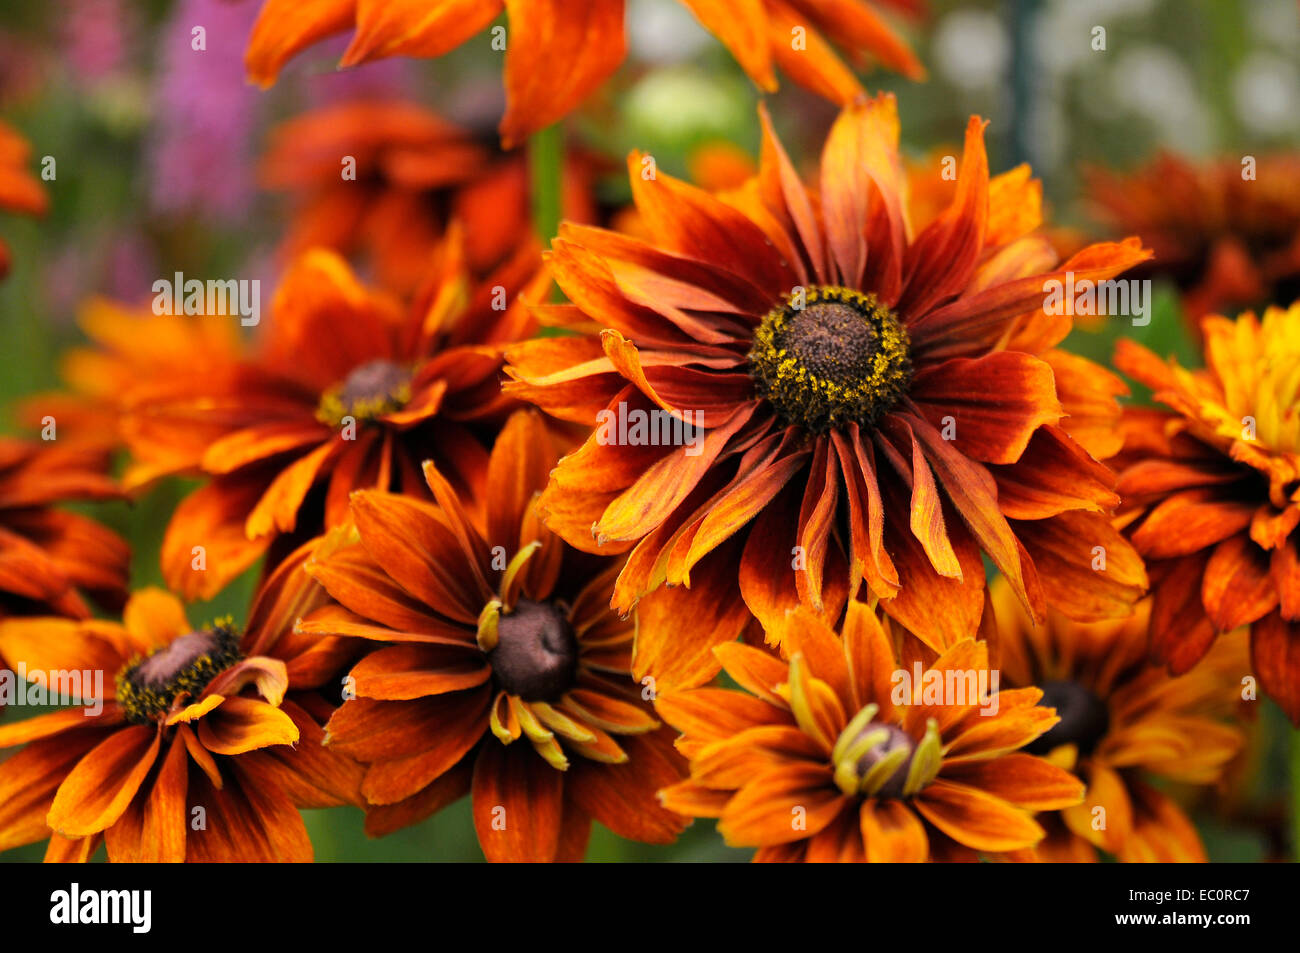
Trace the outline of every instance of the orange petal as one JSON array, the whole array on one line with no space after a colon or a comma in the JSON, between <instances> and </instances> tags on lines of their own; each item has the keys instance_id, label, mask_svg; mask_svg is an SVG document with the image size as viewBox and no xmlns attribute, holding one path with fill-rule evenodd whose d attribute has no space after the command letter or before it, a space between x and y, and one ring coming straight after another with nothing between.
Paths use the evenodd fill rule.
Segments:
<instances>
[{"instance_id":1,"label":"orange petal","mask_svg":"<svg viewBox=\"0 0 1300 953\"><path fill-rule=\"evenodd\" d=\"M572 762L565 781L570 797L585 812L620 836L645 843L671 843L686 825L686 819L660 805L656 797L656 792L677 782L683 777L684 765L680 756L672 749L672 731L661 731L651 735L620 740L630 759L622 764L606 765L579 758Z\"/></svg>"},{"instance_id":2,"label":"orange petal","mask_svg":"<svg viewBox=\"0 0 1300 953\"><path fill-rule=\"evenodd\" d=\"M289 716L278 708L265 702L245 697L230 697L220 707L198 722L198 738L204 747L215 754L233 755L272 745L297 743L300 732Z\"/></svg>"},{"instance_id":3,"label":"orange petal","mask_svg":"<svg viewBox=\"0 0 1300 953\"><path fill-rule=\"evenodd\" d=\"M1239 533L1217 544L1206 566L1202 584L1202 603L1219 631L1227 631L1255 621L1277 607L1279 595L1270 573L1270 556L1244 534Z\"/></svg>"},{"instance_id":4,"label":"orange petal","mask_svg":"<svg viewBox=\"0 0 1300 953\"><path fill-rule=\"evenodd\" d=\"M391 646L371 653L350 671L358 696L384 700L404 700L472 688L485 682L491 677L491 670L476 647L470 644L454 646L417 644Z\"/></svg>"},{"instance_id":5,"label":"orange petal","mask_svg":"<svg viewBox=\"0 0 1300 953\"><path fill-rule=\"evenodd\" d=\"M475 763L472 795L474 824L481 847L489 862L551 862L555 857L559 844L564 802L564 774L549 765L528 746L504 746L493 742L484 746Z\"/></svg>"},{"instance_id":6,"label":"orange petal","mask_svg":"<svg viewBox=\"0 0 1300 953\"><path fill-rule=\"evenodd\" d=\"M1252 627L1251 642L1252 669L1258 674L1262 688L1274 698L1294 725L1300 725L1300 624L1285 622L1276 611L1262 618Z\"/></svg>"},{"instance_id":7,"label":"orange petal","mask_svg":"<svg viewBox=\"0 0 1300 953\"><path fill-rule=\"evenodd\" d=\"M357 0L266 0L254 25L245 56L245 65L249 79L263 87L273 85L282 66L297 53L327 36L352 26Z\"/></svg>"},{"instance_id":8,"label":"orange petal","mask_svg":"<svg viewBox=\"0 0 1300 953\"><path fill-rule=\"evenodd\" d=\"M850 801L832 784L830 766L804 763L793 763L774 768L755 777L730 799L718 823L718 829L729 846L764 846L803 840L818 833L834 820Z\"/></svg>"},{"instance_id":9,"label":"orange petal","mask_svg":"<svg viewBox=\"0 0 1300 953\"><path fill-rule=\"evenodd\" d=\"M921 368L914 377L910 394L932 422L949 415L955 419L955 436L951 443L961 453L985 463L1012 464L1021 457L1035 431L1041 426L1058 423L1064 412L1057 398L1052 367L1036 357L1018 352L1000 351L975 359L958 358Z\"/></svg>"},{"instance_id":10,"label":"orange petal","mask_svg":"<svg viewBox=\"0 0 1300 953\"><path fill-rule=\"evenodd\" d=\"M993 795L976 788L937 779L922 790L913 800L913 804L925 819L959 843L976 850L1004 851L1030 847L1044 836L1043 828L1026 812Z\"/></svg>"},{"instance_id":11,"label":"orange petal","mask_svg":"<svg viewBox=\"0 0 1300 953\"><path fill-rule=\"evenodd\" d=\"M104 830L118 820L137 793L153 765L158 753L161 735L156 726L136 725L115 731L82 758L60 786L49 811L47 822L50 827L68 837L84 837Z\"/></svg>"},{"instance_id":12,"label":"orange petal","mask_svg":"<svg viewBox=\"0 0 1300 953\"><path fill-rule=\"evenodd\" d=\"M928 839L922 822L903 802L896 800L881 801L870 798L863 800L860 810L860 827L868 863L920 863L928 860L929 848Z\"/></svg>"},{"instance_id":13,"label":"orange petal","mask_svg":"<svg viewBox=\"0 0 1300 953\"><path fill-rule=\"evenodd\" d=\"M1077 777L1043 759L1021 753L1011 753L992 760L964 762L943 766L942 776L956 782L983 790L1016 806L1036 811L1057 810L1080 803L1084 792L1084 787Z\"/></svg>"},{"instance_id":14,"label":"orange petal","mask_svg":"<svg viewBox=\"0 0 1300 953\"><path fill-rule=\"evenodd\" d=\"M503 147L509 149L522 142L526 137L568 114L617 69L625 57L624 0L591 0L578 6L563 0L505 0L510 22L510 44L506 55L505 76L507 106L500 128ZM559 61L566 65L561 71L553 67Z\"/></svg>"}]
</instances>

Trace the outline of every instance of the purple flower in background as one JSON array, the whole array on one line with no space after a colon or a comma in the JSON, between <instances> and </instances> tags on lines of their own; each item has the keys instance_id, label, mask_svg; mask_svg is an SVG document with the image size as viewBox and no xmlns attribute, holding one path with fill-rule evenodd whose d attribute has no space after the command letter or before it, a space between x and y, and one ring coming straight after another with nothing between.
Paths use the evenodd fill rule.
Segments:
<instances>
[{"instance_id":1,"label":"purple flower in background","mask_svg":"<svg viewBox=\"0 0 1300 953\"><path fill-rule=\"evenodd\" d=\"M252 149L259 92L244 79L243 50L259 5L255 3L233 3L220 0L181 0L161 32L162 53L151 155L151 204L160 212L192 211L223 222L237 221L247 213L253 196Z\"/></svg>"},{"instance_id":2,"label":"purple flower in background","mask_svg":"<svg viewBox=\"0 0 1300 953\"><path fill-rule=\"evenodd\" d=\"M48 259L44 272L49 304L49 312L55 323L64 324L69 322L88 293L96 293L117 301L146 307L152 295L152 284L158 275L159 266L147 236L136 228L123 228L115 233L101 232L76 238L62 246Z\"/></svg>"},{"instance_id":3,"label":"purple flower in background","mask_svg":"<svg viewBox=\"0 0 1300 953\"><path fill-rule=\"evenodd\" d=\"M69 66L78 84L85 86L101 81L119 72L129 59L130 48L135 37L137 22L135 12L124 0L63 0L64 14L61 22L62 60Z\"/></svg>"},{"instance_id":4,"label":"purple flower in background","mask_svg":"<svg viewBox=\"0 0 1300 953\"><path fill-rule=\"evenodd\" d=\"M310 83L303 83L313 105L323 106L345 101L388 98L409 99L415 95L417 87L415 65L410 59L390 58L367 64L364 68L336 69L312 73ZM320 45L320 57L330 63L337 63L348 45L349 37L344 36L328 40ZM303 70L294 70L291 66L285 73L286 77L301 75Z\"/></svg>"}]
</instances>

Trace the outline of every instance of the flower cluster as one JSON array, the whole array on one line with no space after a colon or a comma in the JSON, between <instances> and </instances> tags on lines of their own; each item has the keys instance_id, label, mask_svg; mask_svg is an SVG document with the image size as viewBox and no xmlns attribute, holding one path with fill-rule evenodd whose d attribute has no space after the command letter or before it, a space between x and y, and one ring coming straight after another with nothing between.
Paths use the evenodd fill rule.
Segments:
<instances>
[{"instance_id":1,"label":"flower cluster","mask_svg":"<svg viewBox=\"0 0 1300 953\"><path fill-rule=\"evenodd\" d=\"M591 98L624 59L624 0L546 0L311 4L265 0L246 48L249 79L269 87L291 59L333 33L350 33L343 66L396 56L432 58L503 31L505 110L497 141L397 97L326 104L276 128L260 170L285 203L266 318L253 334L199 282L161 293L164 307L94 298L81 311L87 344L66 355L62 387L21 401L28 436L0 439L0 664L64 708L26 718L10 679L0 737L0 850L48 840L48 860L173 861L302 861L314 855L299 809L346 806L363 811L366 834L392 837L468 795L477 843L490 861L581 861L594 822L631 841L671 845L697 817L759 861L1198 861L1207 854L1186 807L1196 790L1222 784L1247 751L1257 687L1300 726L1300 303L1198 322L1206 367L1191 370L1126 339L1112 363L1153 399L1129 400L1126 380L1072 347L1073 323L1136 274L1172 266L1196 311L1279 293L1297 273L1296 232L1268 229L1282 204L1240 182L1214 193L1216 177L1167 160L1129 181L1097 171L1093 190L1126 235L1070 244L1045 229L1041 185L1027 166L991 170L982 118L970 117L950 182L903 155L896 96L867 94L842 55L920 80L923 66L878 6L920 11L898 0L682 0L764 93L785 77L835 105L824 142L777 135L775 99L757 109L758 160L698 185L659 170L650 152L627 158L632 208L613 210L592 184L609 161L584 147L552 157L549 206L566 220L545 234L545 156L510 151L525 140L564 145L548 128ZM130 549L86 505L154 497L165 486L175 499L115 518L156 522L160 587L129 587ZM40 214L47 203L24 141L0 125L0 209ZM243 615L209 618L183 604L235 592L243 579L255 592ZM1278 160L1258 176L1294 203L1294 167ZM1203 238L1173 226L1192 207Z\"/></svg>"}]
</instances>

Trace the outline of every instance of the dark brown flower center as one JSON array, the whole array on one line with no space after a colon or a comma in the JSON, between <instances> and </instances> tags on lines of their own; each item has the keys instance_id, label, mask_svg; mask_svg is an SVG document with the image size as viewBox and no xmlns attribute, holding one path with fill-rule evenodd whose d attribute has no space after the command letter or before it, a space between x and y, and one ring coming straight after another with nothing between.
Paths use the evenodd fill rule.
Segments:
<instances>
[{"instance_id":1,"label":"dark brown flower center","mask_svg":"<svg viewBox=\"0 0 1300 953\"><path fill-rule=\"evenodd\" d=\"M1023 749L1032 754L1043 755L1062 745L1075 744L1081 757L1091 753L1109 729L1109 712L1105 703L1085 687L1074 681L1045 681L1040 686L1043 692L1040 706L1055 708L1061 721Z\"/></svg>"},{"instance_id":2,"label":"dark brown flower center","mask_svg":"<svg viewBox=\"0 0 1300 953\"><path fill-rule=\"evenodd\" d=\"M117 675L116 682L118 700L126 709L129 720L139 723L155 720L167 714L179 698L194 698L219 674L239 661L239 635L229 624L217 623L211 628L185 634L143 658L132 661Z\"/></svg>"},{"instance_id":3,"label":"dark brown flower center","mask_svg":"<svg viewBox=\"0 0 1300 953\"><path fill-rule=\"evenodd\" d=\"M329 390L322 397L317 417L332 426L338 426L346 415L358 420L369 419L398 410L411 399L411 374L407 369L387 359L375 359L355 367L342 382Z\"/></svg>"},{"instance_id":4,"label":"dark brown flower center","mask_svg":"<svg viewBox=\"0 0 1300 953\"><path fill-rule=\"evenodd\" d=\"M565 613L552 604L519 599L511 611L500 615L497 625L497 644L487 655L497 681L504 690L527 701L554 701L573 685L578 663L578 642Z\"/></svg>"},{"instance_id":5,"label":"dark brown flower center","mask_svg":"<svg viewBox=\"0 0 1300 953\"><path fill-rule=\"evenodd\" d=\"M771 401L785 424L797 425L817 434L853 422L871 425L905 393L912 377L908 335L896 316L873 295L837 287L815 287L787 298L786 302L766 315L757 331L748 357L757 395Z\"/></svg>"}]
</instances>

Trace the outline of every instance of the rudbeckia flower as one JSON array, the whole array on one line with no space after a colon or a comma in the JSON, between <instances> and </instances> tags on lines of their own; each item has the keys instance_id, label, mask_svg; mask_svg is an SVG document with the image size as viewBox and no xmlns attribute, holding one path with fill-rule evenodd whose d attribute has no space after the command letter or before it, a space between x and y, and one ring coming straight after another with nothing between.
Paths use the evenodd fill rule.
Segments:
<instances>
[{"instance_id":1,"label":"rudbeckia flower","mask_svg":"<svg viewBox=\"0 0 1300 953\"><path fill-rule=\"evenodd\" d=\"M1079 803L1083 785L1067 771L1020 751L1057 725L1057 715L1041 705L1039 689L991 690L986 642L959 641L925 665L920 643L904 634L901 654L886 626L861 602L848 605L842 637L806 608L797 609L769 634L789 660L740 642L714 648L723 668L742 690L707 687L663 694L655 701L658 714L683 733L677 745L690 762L690 778L660 793L664 805L685 815L718 818L718 829L730 846L757 846L756 861L922 862L928 860L976 860L981 853L1029 848L1045 835L1030 812L1065 808ZM963 687L949 696L928 686Z\"/></svg>"},{"instance_id":2,"label":"rudbeckia flower","mask_svg":"<svg viewBox=\"0 0 1300 953\"><path fill-rule=\"evenodd\" d=\"M469 284L454 231L431 279L408 307L362 285L337 253L314 249L297 260L279 285L259 348L246 358L213 368L202 377L165 377L133 388L121 425L134 460L123 481L135 488L166 474L199 474L209 481L185 498L173 515L162 546L163 572L169 586L186 598L209 598L256 560L283 534L289 547L344 521L350 492L365 487L427 494L418 466L431 455L447 468L448 477L466 487L487 460L479 431L494 432L514 402L499 393L502 345L531 333L535 323L519 296L540 295L544 280L530 254L520 255L478 286Z\"/></svg>"},{"instance_id":3,"label":"rudbeckia flower","mask_svg":"<svg viewBox=\"0 0 1300 953\"><path fill-rule=\"evenodd\" d=\"M128 306L106 298L96 297L87 300L78 311L78 326L90 341L90 346L72 348L59 361L64 389L25 397L19 405L19 417L28 427L39 428L46 417L54 417L59 442L108 451L123 447L122 416L136 387L155 387L159 381L190 382L239 360L245 352L237 321L226 315L154 313L150 308Z\"/></svg>"},{"instance_id":4,"label":"rudbeckia flower","mask_svg":"<svg viewBox=\"0 0 1300 953\"><path fill-rule=\"evenodd\" d=\"M507 148L567 115L615 71L625 58L624 0L336 0L303 4L297 0L266 0L252 32L245 60L250 79L264 86L272 85L286 62L302 50L335 33L354 28L352 41L339 65L351 66L388 56L438 57L484 33L503 10L508 16L505 51L506 111L499 130ZM777 89L777 66L799 84L836 103L846 103L863 89L828 40L857 57L872 57L886 67L916 79L925 74L914 54L867 0L682 0L707 30L719 38L762 91ZM488 36L481 37L485 52L490 49Z\"/></svg>"},{"instance_id":5,"label":"rudbeckia flower","mask_svg":"<svg viewBox=\"0 0 1300 953\"><path fill-rule=\"evenodd\" d=\"M36 216L44 215L48 209L48 198L40 183L26 168L30 155L30 145L11 127L0 121L0 210ZM0 279L4 278L10 270L11 260L9 249L4 242L0 240Z\"/></svg>"},{"instance_id":6,"label":"rudbeckia flower","mask_svg":"<svg viewBox=\"0 0 1300 953\"><path fill-rule=\"evenodd\" d=\"M1296 724L1300 723L1300 535L1293 533L1300 521L1300 418L1295 409L1300 378L1300 303L1287 309L1269 308L1261 320L1247 312L1235 321L1212 315L1202 321L1206 368L1192 371L1161 359L1133 341L1120 340L1115 359L1117 368L1153 390L1154 399L1170 409L1132 408L1126 411L1124 452L1116 459L1126 532L1150 567L1154 600L1151 623L1151 652L1175 673L1187 672L1207 651L1218 634L1249 624L1253 668L1264 688Z\"/></svg>"},{"instance_id":7,"label":"rudbeckia flower","mask_svg":"<svg viewBox=\"0 0 1300 953\"><path fill-rule=\"evenodd\" d=\"M107 474L108 455L93 449L0 437L0 618L12 614L53 613L74 618L86 618L91 614L83 593L109 608L120 607L125 598L130 554L126 544L118 535L87 516L54 508L52 504L77 500L121 499L122 491Z\"/></svg>"},{"instance_id":8,"label":"rudbeckia flower","mask_svg":"<svg viewBox=\"0 0 1300 953\"><path fill-rule=\"evenodd\" d=\"M1124 233L1140 233L1156 253L1153 261L1141 271L1170 277L1180 290L1184 312L1192 321L1192 331L1199 331L1199 318L1272 302L1285 306L1300 296L1300 193L1294 185L1300 177L1300 153L1251 156L1249 168L1241 156L1200 164L1166 153L1130 173L1119 173L1097 168L1088 171L1089 198L1101 217Z\"/></svg>"},{"instance_id":9,"label":"rudbeckia flower","mask_svg":"<svg viewBox=\"0 0 1300 953\"><path fill-rule=\"evenodd\" d=\"M0 727L0 748L26 746L0 764L0 850L49 838L46 860L86 861L105 843L109 861L310 861L313 852L294 798L310 790L304 802L314 806L357 799L343 787L360 776L337 754L309 749L302 755L307 778L332 778L317 785L299 778L293 745L301 739L319 749L320 729L303 710L283 701L290 681L285 660L245 652L265 634L254 628L242 637L227 620L192 629L178 599L160 590L147 588L131 596L121 623L44 618L10 619L0 624L0 654L51 679L82 675L73 706Z\"/></svg>"},{"instance_id":10,"label":"rudbeckia flower","mask_svg":"<svg viewBox=\"0 0 1300 953\"><path fill-rule=\"evenodd\" d=\"M580 861L593 818L623 837L654 843L671 843L686 822L657 805L654 791L682 777L670 732L659 725L628 673L634 624L609 612L608 601L617 565L569 549L540 523L533 503L558 452L547 427L535 413L518 412L496 440L487 469L485 514L477 518L433 464L424 466L437 506L415 498L362 490L353 496L354 532L335 530L307 568L340 604L311 614L298 627L307 635L369 639L378 646L350 672L356 698L346 701L327 724L329 746L366 764L367 832L377 836L414 823L471 792L478 841L489 861Z\"/></svg>"},{"instance_id":11,"label":"rudbeckia flower","mask_svg":"<svg viewBox=\"0 0 1300 953\"><path fill-rule=\"evenodd\" d=\"M347 102L310 111L276 127L260 171L264 187L290 194L296 208L281 250L290 259L314 246L332 248L372 271L382 285L402 293L416 288L427 272L429 258L442 242L450 220L464 226L466 260L473 274L483 277L534 238L528 203L527 167L521 155L505 156L494 143L485 143L416 104L387 100ZM596 213L591 194L592 162L583 156L569 154L565 176L564 213L570 220L594 221ZM345 169L343 156L355 164Z\"/></svg>"},{"instance_id":12,"label":"rudbeckia flower","mask_svg":"<svg viewBox=\"0 0 1300 953\"><path fill-rule=\"evenodd\" d=\"M1146 650L1151 600L1144 600L1128 620L1081 624L1051 613L1045 626L1031 623L1001 578L990 586L997 630L995 658L1007 686L1036 686L1044 692L1041 704L1054 708L1060 722L1024 749L1077 774L1088 786L1082 803L1039 818L1049 835L1033 849L1020 853L1015 859L1057 862L1095 862L1100 848L1126 862L1205 862L1206 856L1196 829L1175 800L1152 784L1152 780L1207 787L1217 783L1244 743L1243 734L1231 719L1243 695L1243 679L1250 677L1244 632L1227 635L1188 673L1174 677L1150 661Z\"/></svg>"},{"instance_id":13,"label":"rudbeckia flower","mask_svg":"<svg viewBox=\"0 0 1300 953\"><path fill-rule=\"evenodd\" d=\"M656 676L662 688L706 682L718 669L710 646L736 638L753 614L772 624L797 602L834 617L864 583L889 614L939 651L976 633L984 601L983 553L1002 570L1036 619L1050 603L1083 620L1125 615L1146 586L1142 563L1105 517L1118 500L1101 458L1116 452L1121 380L1092 363L1054 347L1070 331L1072 301L1050 311L1049 283L1109 278L1149 256L1136 239L1088 247L1061 264L1040 234L1039 188L1024 166L990 180L980 120L970 120L954 199L945 212L914 235L902 202L896 102L885 96L847 108L834 125L822 156L819 190L804 187L766 120L761 173L747 188L718 197L658 173L637 154L629 162L638 214L658 238L652 243L589 228L563 226L547 264L568 296L571 325L603 332L523 342L507 350L508 391L564 419L595 426L583 448L561 460L539 504L550 527L573 545L594 552L631 552L613 603L623 613L659 586L641 605L635 674ZM680 625L682 614L706 613L698 625Z\"/></svg>"}]
</instances>

